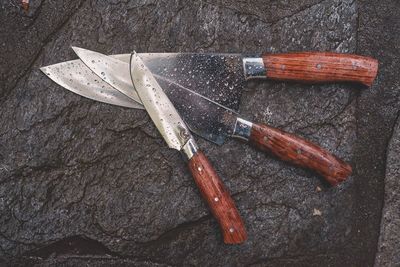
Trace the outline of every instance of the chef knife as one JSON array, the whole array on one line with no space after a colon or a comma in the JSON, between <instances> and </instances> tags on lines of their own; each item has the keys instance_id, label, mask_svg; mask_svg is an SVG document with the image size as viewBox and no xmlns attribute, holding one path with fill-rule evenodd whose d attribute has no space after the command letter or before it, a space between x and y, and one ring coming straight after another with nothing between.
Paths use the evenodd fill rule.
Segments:
<instances>
[{"instance_id":1,"label":"chef knife","mask_svg":"<svg viewBox=\"0 0 400 267\"><path fill-rule=\"evenodd\" d=\"M263 58L259 56L248 56L240 54L226 54L216 53L212 54L196 53L143 53L139 54L152 73L158 76L163 77L204 96L226 107L238 111L240 100L246 81L256 78L267 78L306 82L351 81L371 85L376 75L378 66L377 61L369 57L348 54L313 52L304 52L302 53L274 54L265 54ZM116 56L122 61L129 62L130 54L124 54ZM123 85L130 85L128 77L120 74L120 80L124 81ZM137 100L136 92L131 92L130 97ZM80 65L79 60L76 60L76 68ZM74 50L79 53L80 48L75 47ZM83 49L87 53L91 52ZM113 82L108 80L109 84Z\"/></svg>"},{"instance_id":2,"label":"chef knife","mask_svg":"<svg viewBox=\"0 0 400 267\"><path fill-rule=\"evenodd\" d=\"M240 216L230 195L205 155L199 150L194 139L191 135L189 130L177 111L158 83L138 55L134 53L131 58L130 71L133 84L140 99L146 110L166 142L169 147L182 152L186 157L188 161L188 165L194 179L203 197L207 202L213 214L219 223L222 230L223 238L225 243L232 244L242 243L246 240L247 236L243 221Z\"/></svg>"},{"instance_id":3,"label":"chef knife","mask_svg":"<svg viewBox=\"0 0 400 267\"><path fill-rule=\"evenodd\" d=\"M227 108L173 81L162 76L156 75L157 79L172 102L182 115L191 130L198 135L217 144L223 144L226 138L230 136L250 142L260 149L271 153L282 160L290 162L301 167L307 168L315 171L325 178L331 185L336 185L346 179L351 174L351 166L327 151L316 145L304 139L294 135L266 125L253 123L240 117L235 111ZM125 78L129 73L129 64L116 59L96 52L78 48L73 48L83 62L95 73L125 95L134 98L132 92L132 83L126 82Z\"/></svg>"}]
</instances>

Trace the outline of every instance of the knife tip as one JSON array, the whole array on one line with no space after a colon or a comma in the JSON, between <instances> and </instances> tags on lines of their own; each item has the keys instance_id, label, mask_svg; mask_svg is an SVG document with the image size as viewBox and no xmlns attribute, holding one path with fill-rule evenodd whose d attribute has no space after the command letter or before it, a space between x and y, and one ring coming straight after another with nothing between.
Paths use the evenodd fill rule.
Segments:
<instances>
[{"instance_id":1,"label":"knife tip","mask_svg":"<svg viewBox=\"0 0 400 267\"><path fill-rule=\"evenodd\" d=\"M78 53L85 51L86 49L75 46L71 46L72 50L78 55L80 54Z\"/></svg>"},{"instance_id":2,"label":"knife tip","mask_svg":"<svg viewBox=\"0 0 400 267\"><path fill-rule=\"evenodd\" d=\"M44 66L39 68L42 72L46 74L46 72L47 66Z\"/></svg>"}]
</instances>

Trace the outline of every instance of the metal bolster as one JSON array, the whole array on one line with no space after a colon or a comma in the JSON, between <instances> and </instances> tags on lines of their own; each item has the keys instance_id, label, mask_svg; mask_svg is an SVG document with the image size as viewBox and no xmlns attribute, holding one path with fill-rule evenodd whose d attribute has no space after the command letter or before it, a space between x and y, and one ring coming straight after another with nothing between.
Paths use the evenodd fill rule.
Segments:
<instances>
[{"instance_id":1,"label":"metal bolster","mask_svg":"<svg viewBox=\"0 0 400 267\"><path fill-rule=\"evenodd\" d=\"M244 140L247 141L249 140L251 134L252 122L239 118L237 118L235 125L234 131L232 135L234 137L236 137Z\"/></svg>"},{"instance_id":2,"label":"metal bolster","mask_svg":"<svg viewBox=\"0 0 400 267\"><path fill-rule=\"evenodd\" d=\"M182 152L185 156L187 160L189 160L197 153L199 149L194 139L191 137L183 146L181 150Z\"/></svg>"},{"instance_id":3,"label":"metal bolster","mask_svg":"<svg viewBox=\"0 0 400 267\"><path fill-rule=\"evenodd\" d=\"M252 57L244 57L243 60L244 74L246 81L247 79L256 78L261 78L266 76L266 69L262 58Z\"/></svg>"}]
</instances>

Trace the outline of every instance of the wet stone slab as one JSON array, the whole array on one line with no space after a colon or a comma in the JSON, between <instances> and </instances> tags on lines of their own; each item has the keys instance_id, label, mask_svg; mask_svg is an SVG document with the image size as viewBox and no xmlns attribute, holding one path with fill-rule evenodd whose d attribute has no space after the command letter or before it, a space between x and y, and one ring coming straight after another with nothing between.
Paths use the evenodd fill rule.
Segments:
<instances>
[{"instance_id":1,"label":"wet stone slab","mask_svg":"<svg viewBox=\"0 0 400 267\"><path fill-rule=\"evenodd\" d=\"M145 112L98 103L81 97L61 88L40 72L39 67L76 58L70 46L78 46L108 54L126 53L135 50L139 52L280 52L310 50L358 53L376 56L373 44L358 47L358 40L370 32L359 30L360 10L368 10L366 3L347 0L326 1L304 0L291 3L272 1L252 1L249 5L236 1L92 1L37 1L27 15L18 9L18 0L1 4L0 21L6 25L0 32L9 42L0 43L0 103L0 263L10 261L20 265L35 264L44 266L56 264L105 266L226 265L284 266L289 265L372 265L379 229L380 209L383 197L382 190L368 191L374 184L359 182L367 178L357 171L347 182L336 188L331 188L313 173L293 167L233 139L220 147L199 139L199 145L207 154L232 194L247 226L249 240L241 246L225 246L217 225L204 204L179 153L168 148ZM264 122L310 139L356 166L366 164L360 153L371 153L376 147L366 147L369 134L358 136L369 125L381 123L379 119L360 116L360 108L368 109L375 96L364 92L365 88L350 84L311 85L262 81L247 85L241 101L240 112L252 121ZM366 219L359 214L362 192L368 192L378 203L369 210L371 216ZM360 232L374 228L375 234L361 242ZM384 152L389 133L377 146ZM383 174L377 173L376 184L383 184ZM373 89L378 90L385 84L379 80ZM393 123L394 118L387 121L388 130ZM383 160L376 170L384 170Z\"/></svg>"}]
</instances>

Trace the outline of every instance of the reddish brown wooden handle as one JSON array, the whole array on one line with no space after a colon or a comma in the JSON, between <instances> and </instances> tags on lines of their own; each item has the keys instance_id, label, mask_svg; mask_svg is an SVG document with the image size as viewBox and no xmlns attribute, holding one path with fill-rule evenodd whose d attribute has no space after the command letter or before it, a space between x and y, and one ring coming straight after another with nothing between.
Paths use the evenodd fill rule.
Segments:
<instances>
[{"instance_id":1,"label":"reddish brown wooden handle","mask_svg":"<svg viewBox=\"0 0 400 267\"><path fill-rule=\"evenodd\" d=\"M263 54L263 60L266 71L266 77L271 79L286 80L315 83L322 82L336 82L340 81L357 82L370 86L377 75L378 63L375 59L363 56L348 54L321 52L303 52L299 53L275 54Z\"/></svg>"},{"instance_id":2,"label":"reddish brown wooden handle","mask_svg":"<svg viewBox=\"0 0 400 267\"><path fill-rule=\"evenodd\" d=\"M250 142L254 144L259 148L270 152L282 160L287 161L299 166L313 170L324 177L327 182L334 186L343 181L351 174L352 170L351 166L322 148L304 139L294 135L266 125L261 125L253 124L250 137Z\"/></svg>"},{"instance_id":3,"label":"reddish brown wooden handle","mask_svg":"<svg viewBox=\"0 0 400 267\"><path fill-rule=\"evenodd\" d=\"M228 244L238 244L244 242L247 238L246 229L232 198L214 169L211 164L203 153L199 151L190 159L188 164L194 179L203 197L207 202L212 213L219 223L222 230L224 242Z\"/></svg>"}]
</instances>

